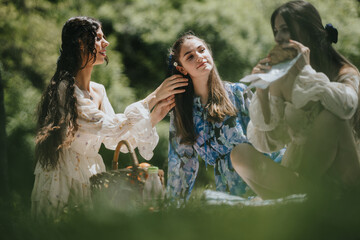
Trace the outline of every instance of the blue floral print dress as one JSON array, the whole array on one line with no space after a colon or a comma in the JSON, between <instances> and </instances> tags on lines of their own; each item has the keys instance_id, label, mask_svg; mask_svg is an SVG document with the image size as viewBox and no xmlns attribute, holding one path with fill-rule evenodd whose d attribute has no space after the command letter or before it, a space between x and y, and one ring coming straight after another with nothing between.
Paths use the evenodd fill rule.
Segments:
<instances>
[{"instance_id":1,"label":"blue floral print dress","mask_svg":"<svg viewBox=\"0 0 360 240\"><path fill-rule=\"evenodd\" d=\"M231 164L230 155L231 151L237 144L249 142L246 136L246 129L250 120L248 109L252 93L249 91L245 91L246 85L239 83L229 83L225 82L224 85L230 100L238 111L236 116L227 116L223 122L215 122L207 121L207 112L202 105L199 97L194 97L193 112L193 118L195 130L197 137L196 142L192 145L181 144L180 139L176 134L174 120L174 116L171 112L170 119L168 174L167 190L171 197L189 198L195 182L199 167L199 158L203 159L206 165L210 165L214 166L215 182L217 191L228 192L234 195L241 195L245 193L247 189L247 185L236 172ZM280 161L282 156L282 151L270 155L270 157L276 161Z\"/></svg>"}]
</instances>

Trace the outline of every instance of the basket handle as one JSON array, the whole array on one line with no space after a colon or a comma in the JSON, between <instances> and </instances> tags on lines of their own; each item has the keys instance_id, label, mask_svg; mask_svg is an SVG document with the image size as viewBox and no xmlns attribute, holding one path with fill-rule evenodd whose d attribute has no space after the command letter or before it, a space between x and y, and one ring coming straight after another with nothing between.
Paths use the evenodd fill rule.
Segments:
<instances>
[{"instance_id":1,"label":"basket handle","mask_svg":"<svg viewBox=\"0 0 360 240\"><path fill-rule=\"evenodd\" d=\"M121 146L124 144L126 145L128 150L131 155L131 157L133 161L133 166L138 168L139 164L137 157L133 148L130 143L126 140L121 140L117 145L117 147L116 147L113 159L112 169L115 170L119 169L118 168L118 159Z\"/></svg>"}]
</instances>

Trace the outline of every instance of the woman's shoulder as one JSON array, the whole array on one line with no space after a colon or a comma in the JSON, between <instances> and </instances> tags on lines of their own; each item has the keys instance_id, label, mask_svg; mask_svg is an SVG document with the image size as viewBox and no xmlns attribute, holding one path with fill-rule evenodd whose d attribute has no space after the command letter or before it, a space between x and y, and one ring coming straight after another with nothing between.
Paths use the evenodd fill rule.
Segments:
<instances>
[{"instance_id":1,"label":"woman's shoulder","mask_svg":"<svg viewBox=\"0 0 360 240\"><path fill-rule=\"evenodd\" d=\"M95 82L91 81L90 83L92 88L94 88L96 90L105 90L104 84L103 86L102 84Z\"/></svg>"},{"instance_id":2,"label":"woman's shoulder","mask_svg":"<svg viewBox=\"0 0 360 240\"><path fill-rule=\"evenodd\" d=\"M225 87L228 93L228 95L233 104L235 104L235 105L237 109L241 109L248 108L248 106L250 102L253 95L252 91L248 89L246 85L242 83L236 82L237 83L233 83L225 82Z\"/></svg>"},{"instance_id":3,"label":"woman's shoulder","mask_svg":"<svg viewBox=\"0 0 360 240\"><path fill-rule=\"evenodd\" d=\"M246 90L247 86L245 84L237 82L233 83L234 82L228 82L224 81L224 85L226 90L232 92L237 91L244 92Z\"/></svg>"},{"instance_id":4,"label":"woman's shoulder","mask_svg":"<svg viewBox=\"0 0 360 240\"><path fill-rule=\"evenodd\" d=\"M104 85L102 85L102 84L91 81L90 84L91 87L93 91L94 91L98 94L102 96L103 96L106 92Z\"/></svg>"},{"instance_id":5,"label":"woman's shoulder","mask_svg":"<svg viewBox=\"0 0 360 240\"><path fill-rule=\"evenodd\" d=\"M232 95L233 96L238 99L242 101L245 99L251 99L252 95L251 89L250 91L245 84L237 82L233 83L228 82L224 82L225 88L230 96Z\"/></svg>"},{"instance_id":6,"label":"woman's shoulder","mask_svg":"<svg viewBox=\"0 0 360 240\"><path fill-rule=\"evenodd\" d=\"M338 75L335 81L338 82L347 83L353 85L354 89L358 89L360 80L360 74L357 68L354 66L347 64L340 68Z\"/></svg>"},{"instance_id":7,"label":"woman's shoulder","mask_svg":"<svg viewBox=\"0 0 360 240\"><path fill-rule=\"evenodd\" d=\"M346 64L342 66L339 71L339 77L346 75L349 75L356 76L360 77L360 75L359 70L355 67L348 64Z\"/></svg>"}]
</instances>

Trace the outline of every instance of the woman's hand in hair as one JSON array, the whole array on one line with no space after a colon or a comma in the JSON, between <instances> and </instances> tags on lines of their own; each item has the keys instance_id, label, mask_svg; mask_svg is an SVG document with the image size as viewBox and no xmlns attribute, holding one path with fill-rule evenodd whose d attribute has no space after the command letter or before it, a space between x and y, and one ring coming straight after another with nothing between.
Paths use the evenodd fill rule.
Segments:
<instances>
[{"instance_id":1,"label":"woman's hand in hair","mask_svg":"<svg viewBox=\"0 0 360 240\"><path fill-rule=\"evenodd\" d=\"M145 99L148 100L149 106L151 110L156 104L165 99L173 95L185 92L185 89L182 88L188 85L188 79L185 78L181 75L172 75L164 80L162 84L152 93Z\"/></svg>"},{"instance_id":2,"label":"woman's hand in hair","mask_svg":"<svg viewBox=\"0 0 360 240\"><path fill-rule=\"evenodd\" d=\"M153 127L164 118L167 114L175 105L175 96L173 95L169 96L169 97L158 102L154 108L151 113L151 122Z\"/></svg>"},{"instance_id":3,"label":"woman's hand in hair","mask_svg":"<svg viewBox=\"0 0 360 240\"><path fill-rule=\"evenodd\" d=\"M156 97L158 101L160 101L164 99L169 97L169 96L185 92L185 91L184 87L188 85L188 79L183 77L182 75L172 75L164 80L162 84L156 89Z\"/></svg>"}]
</instances>

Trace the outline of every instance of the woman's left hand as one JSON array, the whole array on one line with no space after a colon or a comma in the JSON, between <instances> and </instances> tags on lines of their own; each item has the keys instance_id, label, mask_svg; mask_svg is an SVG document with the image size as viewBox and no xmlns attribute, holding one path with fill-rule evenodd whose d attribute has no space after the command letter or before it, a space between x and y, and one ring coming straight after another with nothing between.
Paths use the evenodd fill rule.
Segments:
<instances>
[{"instance_id":1,"label":"woman's left hand","mask_svg":"<svg viewBox=\"0 0 360 240\"><path fill-rule=\"evenodd\" d=\"M303 68L306 65L310 65L310 49L299 42L298 42L294 40L289 40L289 42L287 43L283 43L281 46L284 48L293 48L297 50L302 56L300 58L297 62L296 65L299 70Z\"/></svg>"},{"instance_id":2,"label":"woman's left hand","mask_svg":"<svg viewBox=\"0 0 360 240\"><path fill-rule=\"evenodd\" d=\"M167 114L175 105L175 95L173 95L159 102L158 102L152 111L150 115L151 115L151 120L153 127L164 118Z\"/></svg>"}]
</instances>

